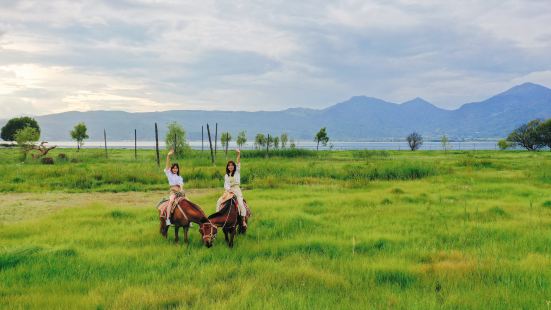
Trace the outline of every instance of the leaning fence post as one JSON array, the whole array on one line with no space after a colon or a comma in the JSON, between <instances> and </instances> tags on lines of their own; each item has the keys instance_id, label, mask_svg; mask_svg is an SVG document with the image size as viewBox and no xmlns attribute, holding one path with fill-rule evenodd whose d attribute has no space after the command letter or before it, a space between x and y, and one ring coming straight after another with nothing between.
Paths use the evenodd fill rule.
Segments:
<instances>
[{"instance_id":1,"label":"leaning fence post","mask_svg":"<svg viewBox=\"0 0 551 310\"><path fill-rule=\"evenodd\" d=\"M207 132L209 140L209 144L211 153L211 159L213 166L214 164L214 156L212 144L210 130L209 124L207 122Z\"/></svg>"}]
</instances>

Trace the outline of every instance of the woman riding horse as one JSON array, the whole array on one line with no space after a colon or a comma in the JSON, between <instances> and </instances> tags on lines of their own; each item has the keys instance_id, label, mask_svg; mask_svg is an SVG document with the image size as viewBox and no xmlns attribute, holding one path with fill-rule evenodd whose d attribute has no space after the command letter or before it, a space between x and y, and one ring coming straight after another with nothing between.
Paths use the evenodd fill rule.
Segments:
<instances>
[{"instance_id":1,"label":"woman riding horse","mask_svg":"<svg viewBox=\"0 0 551 310\"><path fill-rule=\"evenodd\" d=\"M228 161L226 168L226 173L224 177L224 186L225 192L223 196L218 199L217 204L216 210L218 211L222 208L221 204L225 201L227 196L231 197L235 195L237 199L237 205L242 221L241 225L245 230L247 227L246 219L247 213L243 198L242 192L240 188L240 150L236 149L237 156L236 160L237 164L233 161Z\"/></svg>"},{"instance_id":2,"label":"woman riding horse","mask_svg":"<svg viewBox=\"0 0 551 310\"><path fill-rule=\"evenodd\" d=\"M184 182L182 177L180 175L179 165L176 163L170 164L170 156L174 154L174 150L171 148L167 155L166 159L166 163L164 171L169 183L170 187L170 194L169 203L162 213L160 214L164 213L166 225L167 227L171 225L170 218L171 209L176 198L179 197L185 197L185 193L183 190L183 186Z\"/></svg>"},{"instance_id":3,"label":"woman riding horse","mask_svg":"<svg viewBox=\"0 0 551 310\"><path fill-rule=\"evenodd\" d=\"M199 230L202 236L204 244L209 248L212 244L217 232L217 228L208 219L200 207L186 199L179 199L177 203L173 217L175 228L175 239L178 244L178 231L180 227L184 227L184 232L185 242L188 243L188 230L192 222L194 222L200 225ZM170 186L170 197L168 203L161 209L160 214L161 225L160 230L162 235L167 237L168 226L172 224L170 220L172 207L178 197L186 197L182 188L184 183L182 178L179 174L179 166L176 162L170 165L170 156L174 154L174 150L172 148L168 153L166 159L166 163L164 171ZM163 222L163 213L165 220Z\"/></svg>"}]
</instances>

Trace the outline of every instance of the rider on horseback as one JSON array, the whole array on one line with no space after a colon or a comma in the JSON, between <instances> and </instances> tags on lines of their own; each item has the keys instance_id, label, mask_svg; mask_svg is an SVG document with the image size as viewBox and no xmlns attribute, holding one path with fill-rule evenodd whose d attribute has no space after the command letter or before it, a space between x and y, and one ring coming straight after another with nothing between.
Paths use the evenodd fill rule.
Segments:
<instances>
[{"instance_id":1,"label":"rider on horseback","mask_svg":"<svg viewBox=\"0 0 551 310\"><path fill-rule=\"evenodd\" d=\"M240 150L236 148L237 158L237 164L233 161L228 161L226 168L226 173L224 177L224 185L225 193L230 193L236 196L238 201L238 205L239 213L242 218L242 226L247 228L246 219L246 210L243 199L243 195L240 188ZM224 195L217 201L217 212L220 207L225 195Z\"/></svg>"},{"instance_id":2,"label":"rider on horseback","mask_svg":"<svg viewBox=\"0 0 551 310\"><path fill-rule=\"evenodd\" d=\"M166 165L164 171L168 179L170 187L170 197L169 202L164 211L166 219L166 224L167 226L171 225L170 218L170 214L172 206L174 202L177 197L184 197L185 195L183 188L184 181L183 180L179 173L179 165L176 163L170 164L170 156L174 154L174 150L172 148L168 153L166 159Z\"/></svg>"}]
</instances>

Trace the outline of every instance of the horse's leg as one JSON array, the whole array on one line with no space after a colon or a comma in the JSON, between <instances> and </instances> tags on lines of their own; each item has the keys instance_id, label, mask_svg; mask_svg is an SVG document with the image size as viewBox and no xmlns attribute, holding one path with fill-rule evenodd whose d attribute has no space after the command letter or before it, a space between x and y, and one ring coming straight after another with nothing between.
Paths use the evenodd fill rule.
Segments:
<instances>
[{"instance_id":1,"label":"horse's leg","mask_svg":"<svg viewBox=\"0 0 551 310\"><path fill-rule=\"evenodd\" d=\"M233 243L236 232L236 228L234 227L230 229L230 239L229 244L228 244L230 248L233 248Z\"/></svg>"},{"instance_id":2,"label":"horse's leg","mask_svg":"<svg viewBox=\"0 0 551 310\"><path fill-rule=\"evenodd\" d=\"M189 245L188 234L189 226L184 226L184 234L185 242L188 246Z\"/></svg>"},{"instance_id":3,"label":"horse's leg","mask_svg":"<svg viewBox=\"0 0 551 310\"><path fill-rule=\"evenodd\" d=\"M227 228L223 228L224 235L225 239L225 240L229 245L228 233Z\"/></svg>"},{"instance_id":4,"label":"horse's leg","mask_svg":"<svg viewBox=\"0 0 551 310\"><path fill-rule=\"evenodd\" d=\"M161 233L163 237L167 238L167 234L168 228L166 226L165 222L162 217L160 220L160 233Z\"/></svg>"},{"instance_id":5,"label":"horse's leg","mask_svg":"<svg viewBox=\"0 0 551 310\"><path fill-rule=\"evenodd\" d=\"M179 242L179 230L180 226L176 225L175 226L175 243L178 244Z\"/></svg>"}]
</instances>

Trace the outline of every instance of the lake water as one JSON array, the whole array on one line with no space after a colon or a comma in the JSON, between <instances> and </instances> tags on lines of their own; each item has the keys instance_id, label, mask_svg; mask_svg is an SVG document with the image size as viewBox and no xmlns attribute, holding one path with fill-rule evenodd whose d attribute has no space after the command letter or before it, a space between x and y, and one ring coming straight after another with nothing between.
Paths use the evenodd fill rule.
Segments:
<instances>
[{"instance_id":1,"label":"lake water","mask_svg":"<svg viewBox=\"0 0 551 310\"><path fill-rule=\"evenodd\" d=\"M361 142L339 141L332 141L326 147L320 145L320 150L327 150L331 149L336 150L409 150L408 142ZM497 145L497 141L463 141L459 142L450 142L448 149L451 150L494 150L498 149ZM117 141L107 142L107 148L130 149L134 148L134 141ZM438 140L433 142L424 142L419 150L443 150L442 145ZM296 141L296 147L302 149L316 149L316 143L312 141ZM59 147L66 147L71 148L76 147L75 141L51 141L48 145L56 145ZM140 149L155 149L155 141L138 141L137 146ZM104 142L102 141L85 141L84 148L104 148ZM189 144L194 149L200 150L202 147L201 141L190 141ZM254 149L254 144L249 142L241 149ZM162 149L165 149L165 143L160 141L158 146ZM229 146L230 149L234 149L237 147L234 141ZM209 149L208 140L203 146L205 150ZM223 148L218 143L218 150Z\"/></svg>"}]
</instances>

